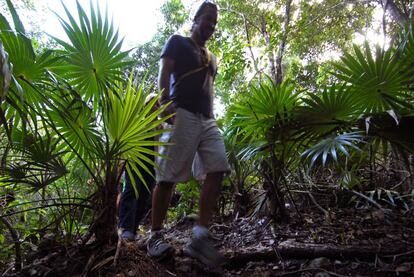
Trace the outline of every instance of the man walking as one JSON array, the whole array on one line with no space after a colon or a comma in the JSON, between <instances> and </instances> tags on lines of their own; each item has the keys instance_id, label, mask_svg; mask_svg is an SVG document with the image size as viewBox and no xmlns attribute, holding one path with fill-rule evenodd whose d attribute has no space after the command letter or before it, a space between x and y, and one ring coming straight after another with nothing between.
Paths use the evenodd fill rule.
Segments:
<instances>
[{"instance_id":1,"label":"man walking","mask_svg":"<svg viewBox=\"0 0 414 277\"><path fill-rule=\"evenodd\" d=\"M206 49L206 42L214 33L217 22L217 6L211 2L205 1L199 8L194 17L191 32L191 37L184 37L174 34L162 49L158 82L162 92L161 103L173 102L165 113L177 113L172 121L173 127L170 139L171 145L161 148L160 152L168 158L159 160L159 169L156 173L157 183L153 193L152 204L152 231L147 243L148 256L160 259L174 252L172 246L165 242L162 233L163 224L169 204L173 188L175 183L188 181L191 176L192 163L196 154L202 171L197 174L205 174L206 178L201 191L199 203L199 219L197 224L193 229L193 235L186 251L206 264L215 265L220 264L221 256L209 241L209 232L207 228L212 215L221 186L222 180L225 173L230 172L225 152L224 143L213 116L213 100L214 96L213 83L217 71L216 58Z\"/></svg>"}]
</instances>

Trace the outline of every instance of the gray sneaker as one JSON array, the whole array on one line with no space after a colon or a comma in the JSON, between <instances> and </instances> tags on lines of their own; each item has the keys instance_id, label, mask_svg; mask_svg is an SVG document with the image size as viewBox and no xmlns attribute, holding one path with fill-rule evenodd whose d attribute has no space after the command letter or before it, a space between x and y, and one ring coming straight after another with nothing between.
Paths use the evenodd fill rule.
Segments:
<instances>
[{"instance_id":1,"label":"gray sneaker","mask_svg":"<svg viewBox=\"0 0 414 277\"><path fill-rule=\"evenodd\" d=\"M224 263L225 259L215 248L210 241L210 233L205 233L207 234L198 237L193 235L191 241L186 248L186 252L191 256L197 259L206 265L215 267L220 265Z\"/></svg>"},{"instance_id":2,"label":"gray sneaker","mask_svg":"<svg viewBox=\"0 0 414 277\"><path fill-rule=\"evenodd\" d=\"M136 237L136 235L132 232L128 230L123 230L121 236L122 239L130 241L134 241Z\"/></svg>"},{"instance_id":3,"label":"gray sneaker","mask_svg":"<svg viewBox=\"0 0 414 277\"><path fill-rule=\"evenodd\" d=\"M170 256L175 252L174 248L169 244L165 241L163 233L160 231L156 231L158 232L151 232L149 239L147 241L147 252L148 256L157 260L161 260Z\"/></svg>"}]
</instances>

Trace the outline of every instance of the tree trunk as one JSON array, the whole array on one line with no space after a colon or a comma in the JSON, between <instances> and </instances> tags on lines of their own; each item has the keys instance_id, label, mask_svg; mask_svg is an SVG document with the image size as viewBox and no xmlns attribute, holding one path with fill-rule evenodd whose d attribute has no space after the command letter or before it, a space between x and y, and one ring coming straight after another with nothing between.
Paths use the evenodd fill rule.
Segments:
<instances>
[{"instance_id":1,"label":"tree trunk","mask_svg":"<svg viewBox=\"0 0 414 277\"><path fill-rule=\"evenodd\" d=\"M261 31L263 36L265 40L267 50L268 54L269 64L271 78L275 81L277 76L276 77L275 59L275 55L270 40L270 36L267 30L267 23L265 18L263 16L262 18L261 27Z\"/></svg>"},{"instance_id":2,"label":"tree trunk","mask_svg":"<svg viewBox=\"0 0 414 277\"><path fill-rule=\"evenodd\" d=\"M284 56L285 51L287 42L288 30L290 22L291 14L291 8L292 0L288 0L286 4L285 11L285 19L284 24L282 28L282 37L279 44L278 53L276 59L276 69L275 78L276 84L278 84L282 83L283 79L282 60Z\"/></svg>"},{"instance_id":3,"label":"tree trunk","mask_svg":"<svg viewBox=\"0 0 414 277\"><path fill-rule=\"evenodd\" d=\"M404 28L408 21L408 19L406 15L398 8L393 0L379 0L380 2L383 6L385 10L388 10L392 18L403 28Z\"/></svg>"},{"instance_id":4,"label":"tree trunk","mask_svg":"<svg viewBox=\"0 0 414 277\"><path fill-rule=\"evenodd\" d=\"M272 155L272 163L270 166L266 163L264 163L265 179L264 187L267 191L269 198L271 210L270 217L276 222L286 223L289 222L289 216L286 210L285 205L285 199L283 191L281 189L281 185L279 181L281 178L281 169L274 155ZM274 151L273 149L270 151Z\"/></svg>"}]
</instances>

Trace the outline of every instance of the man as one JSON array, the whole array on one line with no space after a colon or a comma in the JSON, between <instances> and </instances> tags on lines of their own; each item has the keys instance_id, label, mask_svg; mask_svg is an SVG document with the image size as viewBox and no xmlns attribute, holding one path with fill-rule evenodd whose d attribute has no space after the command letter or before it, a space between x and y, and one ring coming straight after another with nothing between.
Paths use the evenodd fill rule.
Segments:
<instances>
[{"instance_id":1,"label":"man","mask_svg":"<svg viewBox=\"0 0 414 277\"><path fill-rule=\"evenodd\" d=\"M155 170L153 164L144 161L143 163L149 171L141 170L142 177L146 185L144 184L136 173L132 171L132 177L126 171L124 172L125 178L122 187L119 204L119 227L121 231L121 238L128 240L135 240L136 234L136 230L150 208L151 204L150 198L152 189L155 185ZM149 103L155 96L155 94L149 94L145 100L145 104ZM156 102L149 113L155 112L160 107ZM149 154L145 154L150 160L154 161L154 156ZM147 150L155 151L154 146L147 146ZM138 193L136 195L133 185L133 179Z\"/></svg>"},{"instance_id":2,"label":"man","mask_svg":"<svg viewBox=\"0 0 414 277\"><path fill-rule=\"evenodd\" d=\"M194 18L190 37L175 35L170 38L162 50L159 74L159 86L163 93L161 99L162 104L173 101L166 113L176 112L175 117L172 122L173 126L170 139L171 145L162 148L160 152L169 158L159 160L159 169L156 174L157 180L157 185L154 189L152 203L152 230L147 245L148 256L160 259L174 252L172 246L165 242L162 233L163 224L169 204L174 184L187 181L191 175L191 166L197 152L199 164L199 175L206 175L200 196L199 207L199 219L197 224L193 229L193 235L187 250L189 254L207 264L216 265L221 262L221 256L209 242L210 233L207 228L212 215L221 186L223 175L229 171L223 140L213 117L213 82L217 69L215 57L206 48L206 42L213 34L217 21L217 6L211 2L205 1L199 8Z\"/></svg>"},{"instance_id":3,"label":"man","mask_svg":"<svg viewBox=\"0 0 414 277\"><path fill-rule=\"evenodd\" d=\"M125 171L125 179L122 185L122 189L119 204L119 224L118 226L121 230L121 238L129 241L135 240L137 228L150 208L151 205L150 200L151 191L155 185L154 174L154 169L153 165L147 164L148 169L153 173L151 174L143 170L142 173L144 179L146 183L146 187L134 171L131 176ZM138 195L136 195L132 182L132 177L135 181Z\"/></svg>"}]
</instances>

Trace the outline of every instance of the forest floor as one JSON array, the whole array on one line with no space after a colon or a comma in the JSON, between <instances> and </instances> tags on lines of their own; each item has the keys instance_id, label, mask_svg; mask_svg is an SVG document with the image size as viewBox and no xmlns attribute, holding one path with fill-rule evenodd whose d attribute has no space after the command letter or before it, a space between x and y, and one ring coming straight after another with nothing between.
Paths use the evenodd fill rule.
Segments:
<instances>
[{"instance_id":1,"label":"forest floor","mask_svg":"<svg viewBox=\"0 0 414 277\"><path fill-rule=\"evenodd\" d=\"M369 208L357 209L353 208L332 210L325 213L319 212L301 212L300 217L295 211L290 223L273 227L267 219L230 218L221 220L217 219L210 229L215 238L215 245L226 258L226 262L219 268L210 268L185 255L183 248L188 242L193 223L190 217L170 225L166 235L177 251L173 257L161 262L155 262L146 256L144 234L134 242L119 241L118 246L103 251L72 255L67 248L66 253L36 260L23 271L25 276L190 276L316 276L320 277L331 276L414 276L414 213ZM83 261L83 266L73 266L75 260ZM53 256L53 250L47 256Z\"/></svg>"}]
</instances>

